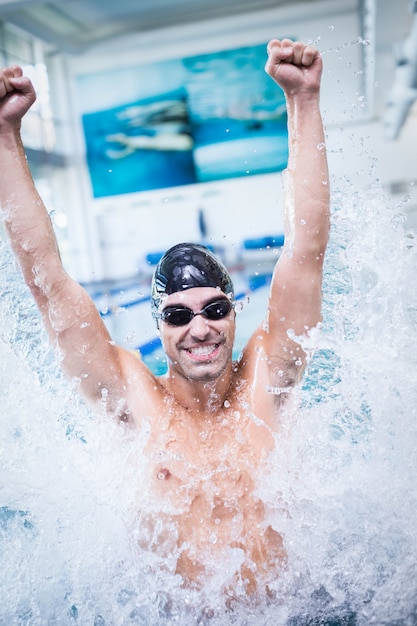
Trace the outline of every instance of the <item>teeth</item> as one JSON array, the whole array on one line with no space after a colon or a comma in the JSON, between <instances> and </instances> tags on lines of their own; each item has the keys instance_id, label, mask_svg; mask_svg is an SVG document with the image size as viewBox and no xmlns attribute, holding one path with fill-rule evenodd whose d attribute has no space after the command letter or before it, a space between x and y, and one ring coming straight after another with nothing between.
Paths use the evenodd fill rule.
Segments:
<instances>
[{"instance_id":1,"label":"teeth","mask_svg":"<svg viewBox=\"0 0 417 626\"><path fill-rule=\"evenodd\" d=\"M215 345L208 345L206 346L202 346L190 349L189 350L190 353L196 356L206 356L210 354L215 350L217 346Z\"/></svg>"}]
</instances>

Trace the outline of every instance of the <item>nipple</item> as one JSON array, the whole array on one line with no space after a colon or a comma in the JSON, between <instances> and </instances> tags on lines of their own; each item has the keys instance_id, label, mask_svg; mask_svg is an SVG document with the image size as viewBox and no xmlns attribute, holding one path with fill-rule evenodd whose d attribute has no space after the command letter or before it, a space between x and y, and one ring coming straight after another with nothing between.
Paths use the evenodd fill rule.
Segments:
<instances>
[{"instance_id":1,"label":"nipple","mask_svg":"<svg viewBox=\"0 0 417 626\"><path fill-rule=\"evenodd\" d=\"M161 469L160 469L157 475L157 479L160 480L166 480L170 478L171 474L168 468L163 468Z\"/></svg>"}]
</instances>

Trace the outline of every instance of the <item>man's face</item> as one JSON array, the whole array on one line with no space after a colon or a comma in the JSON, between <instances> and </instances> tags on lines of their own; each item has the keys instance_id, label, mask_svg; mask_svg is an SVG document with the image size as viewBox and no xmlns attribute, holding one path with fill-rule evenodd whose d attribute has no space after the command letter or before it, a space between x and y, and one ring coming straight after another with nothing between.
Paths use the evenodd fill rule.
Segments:
<instances>
[{"instance_id":1,"label":"man's face","mask_svg":"<svg viewBox=\"0 0 417 626\"><path fill-rule=\"evenodd\" d=\"M235 331L235 313L232 309L226 316L218 320L211 320L203 315L195 315L188 324L181 326L174 326L161 320L160 324L161 338L169 363L170 371L195 382L207 382L216 380L225 370L227 366L231 362ZM196 313L201 311L207 304L220 299L227 299L226 295L218 289L209 287L198 287L175 293L167 297L162 306L162 311L169 306L186 307Z\"/></svg>"}]
</instances>

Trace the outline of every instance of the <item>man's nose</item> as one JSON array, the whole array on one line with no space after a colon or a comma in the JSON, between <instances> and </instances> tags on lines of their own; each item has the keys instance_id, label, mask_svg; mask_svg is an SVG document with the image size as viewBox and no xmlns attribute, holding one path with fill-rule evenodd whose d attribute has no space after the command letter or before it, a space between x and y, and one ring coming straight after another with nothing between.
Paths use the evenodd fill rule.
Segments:
<instances>
[{"instance_id":1,"label":"man's nose","mask_svg":"<svg viewBox=\"0 0 417 626\"><path fill-rule=\"evenodd\" d=\"M190 323L190 332L192 336L197 338L201 340L207 337L210 331L209 326L207 320L203 315L199 314L194 316Z\"/></svg>"}]
</instances>

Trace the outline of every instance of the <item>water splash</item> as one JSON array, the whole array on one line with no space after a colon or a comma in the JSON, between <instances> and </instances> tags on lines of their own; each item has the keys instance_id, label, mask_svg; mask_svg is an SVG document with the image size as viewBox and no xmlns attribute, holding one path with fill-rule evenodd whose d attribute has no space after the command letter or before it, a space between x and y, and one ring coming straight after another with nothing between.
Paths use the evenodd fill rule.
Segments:
<instances>
[{"instance_id":1,"label":"water splash","mask_svg":"<svg viewBox=\"0 0 417 626\"><path fill-rule=\"evenodd\" d=\"M339 51L356 45L371 46L371 41L367 39L363 39L363 38L359 36L353 40L346 41L327 49L325 49L320 52L322 56L329 53L339 52ZM319 40L316 42L311 42L316 45Z\"/></svg>"},{"instance_id":2,"label":"water splash","mask_svg":"<svg viewBox=\"0 0 417 626\"><path fill-rule=\"evenodd\" d=\"M58 360L48 345L36 309L4 242L0 247L0 341L2 477L0 487L1 593L0 624L34 624L84 625L242 624L288 626L311 624L406 625L417 623L417 538L415 533L417 445L417 391L413 376L417 358L415 269L417 265L416 234L406 233L399 208L389 208L377 184L360 191L346 189L334 195L331 239L325 267L323 326L315 341L317 348L299 398L303 409L285 425L269 477L260 494L270 509L271 523L282 533L288 554L287 570L275 581L276 600L225 608L213 589L202 592L184 591L170 569L169 557L159 570L152 554L138 548L137 512L147 486L141 483L141 441L121 427L92 415L60 373Z\"/></svg>"},{"instance_id":3,"label":"water splash","mask_svg":"<svg viewBox=\"0 0 417 626\"><path fill-rule=\"evenodd\" d=\"M376 184L358 193L335 196L331 240L325 268L324 320L320 348L313 359L302 396L304 409L292 432L291 468L298 480L289 486L294 491L290 532L295 549L294 558L311 581L312 589L325 588L329 605L349 606L356 614L359 624L414 624L417 602L417 543L413 520L417 502L415 479L417 456L416 388L412 373L416 362L417 291L413 277L417 263L416 236L404 232L402 221L393 209L388 208L380 188Z\"/></svg>"}]
</instances>

